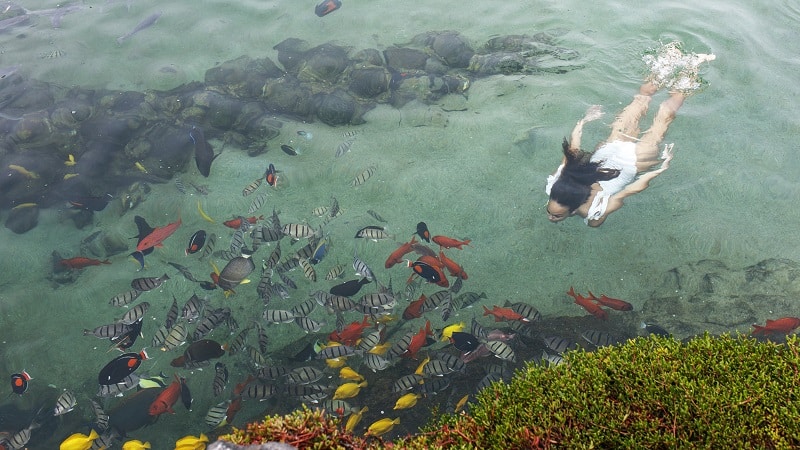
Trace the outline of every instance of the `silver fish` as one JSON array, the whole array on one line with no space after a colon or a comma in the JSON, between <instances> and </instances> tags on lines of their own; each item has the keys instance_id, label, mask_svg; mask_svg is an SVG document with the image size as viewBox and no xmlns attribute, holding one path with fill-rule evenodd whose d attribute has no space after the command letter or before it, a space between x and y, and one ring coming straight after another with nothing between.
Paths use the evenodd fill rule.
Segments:
<instances>
[{"instance_id":1,"label":"silver fish","mask_svg":"<svg viewBox=\"0 0 800 450\"><path fill-rule=\"evenodd\" d=\"M354 256L353 267L355 271L357 276L366 277L369 281L373 281L375 278L373 272L366 263L365 263L356 256Z\"/></svg>"},{"instance_id":2,"label":"silver fish","mask_svg":"<svg viewBox=\"0 0 800 450\"><path fill-rule=\"evenodd\" d=\"M410 390L414 388L423 382L423 376L416 374L410 374L402 377L395 381L392 388L392 392L397 393L406 391Z\"/></svg>"},{"instance_id":3,"label":"silver fish","mask_svg":"<svg viewBox=\"0 0 800 450\"><path fill-rule=\"evenodd\" d=\"M352 146L354 142L354 140L350 139L348 139L339 144L336 149L335 156L337 158L345 154L350 151Z\"/></svg>"},{"instance_id":4,"label":"silver fish","mask_svg":"<svg viewBox=\"0 0 800 450\"><path fill-rule=\"evenodd\" d=\"M267 194L263 193L261 193L254 199L250 206L248 210L248 214L251 214L255 212L260 209L264 204L265 203L267 198Z\"/></svg>"},{"instance_id":5,"label":"silver fish","mask_svg":"<svg viewBox=\"0 0 800 450\"><path fill-rule=\"evenodd\" d=\"M294 318L294 323L298 325L301 328L307 333L314 333L319 331L325 324L325 322L316 321L306 317L301 317Z\"/></svg>"},{"instance_id":6,"label":"silver fish","mask_svg":"<svg viewBox=\"0 0 800 450\"><path fill-rule=\"evenodd\" d=\"M325 374L322 370L309 366L304 366L292 370L286 374L288 382L294 384L307 384L314 383L320 380Z\"/></svg>"},{"instance_id":7,"label":"silver fish","mask_svg":"<svg viewBox=\"0 0 800 450\"><path fill-rule=\"evenodd\" d=\"M117 43L121 45L124 41L130 38L137 33L155 24L162 14L160 10L159 12L153 14L144 19L138 24L129 32L124 35L117 38Z\"/></svg>"},{"instance_id":8,"label":"silver fish","mask_svg":"<svg viewBox=\"0 0 800 450\"><path fill-rule=\"evenodd\" d=\"M182 323L176 323L166 336L164 340L163 345L161 348L162 351L169 351L182 345L185 343L188 335L188 331L186 326Z\"/></svg>"},{"instance_id":9,"label":"silver fish","mask_svg":"<svg viewBox=\"0 0 800 450\"><path fill-rule=\"evenodd\" d=\"M109 302L110 305L120 307L125 306L137 299L142 292L136 289L130 289L132 290L113 296Z\"/></svg>"},{"instance_id":10,"label":"silver fish","mask_svg":"<svg viewBox=\"0 0 800 450\"><path fill-rule=\"evenodd\" d=\"M218 362L215 365L215 375L212 386L214 396L219 396L223 392L228 381L228 376L229 376L227 368L224 363Z\"/></svg>"},{"instance_id":11,"label":"silver fish","mask_svg":"<svg viewBox=\"0 0 800 450\"><path fill-rule=\"evenodd\" d=\"M369 179L372 177L377 170L377 167L373 166L370 166L351 180L350 184L355 187L362 185Z\"/></svg>"},{"instance_id":12,"label":"silver fish","mask_svg":"<svg viewBox=\"0 0 800 450\"><path fill-rule=\"evenodd\" d=\"M163 284L163 282L170 279L166 273L160 277L147 277L137 278L131 281L131 287L140 291L148 291L157 288Z\"/></svg>"},{"instance_id":13,"label":"silver fish","mask_svg":"<svg viewBox=\"0 0 800 450\"><path fill-rule=\"evenodd\" d=\"M226 422L227 411L228 407L232 400L226 400L210 408L204 419L206 424L210 427L215 428L222 425L224 420Z\"/></svg>"},{"instance_id":14,"label":"silver fish","mask_svg":"<svg viewBox=\"0 0 800 450\"><path fill-rule=\"evenodd\" d=\"M288 323L293 321L295 317L290 311L284 310L268 309L263 312L262 316L265 321L272 323Z\"/></svg>"},{"instance_id":15,"label":"silver fish","mask_svg":"<svg viewBox=\"0 0 800 450\"><path fill-rule=\"evenodd\" d=\"M93 412L95 415L95 424L100 431L103 431L108 428L109 416L106 414L101 405L94 400L90 399L91 404Z\"/></svg>"},{"instance_id":16,"label":"silver fish","mask_svg":"<svg viewBox=\"0 0 800 450\"><path fill-rule=\"evenodd\" d=\"M125 313L117 322L127 325L131 325L140 320L148 310L150 306L150 302L143 302L138 304Z\"/></svg>"},{"instance_id":17,"label":"silver fish","mask_svg":"<svg viewBox=\"0 0 800 450\"><path fill-rule=\"evenodd\" d=\"M115 338L123 335L130 331L131 327L128 325L117 322L117 323L99 326L92 330L84 329L83 332L83 336L92 335L99 338Z\"/></svg>"},{"instance_id":18,"label":"silver fish","mask_svg":"<svg viewBox=\"0 0 800 450\"><path fill-rule=\"evenodd\" d=\"M247 196L251 194L256 191L263 181L264 179L263 177L259 177L259 178L255 180L249 184L243 189L242 194L243 196Z\"/></svg>"},{"instance_id":19,"label":"silver fish","mask_svg":"<svg viewBox=\"0 0 800 450\"><path fill-rule=\"evenodd\" d=\"M497 357L502 360L508 360L506 361L516 362L515 354L511 347L501 341L492 340L485 343L486 347Z\"/></svg>"},{"instance_id":20,"label":"silver fish","mask_svg":"<svg viewBox=\"0 0 800 450\"><path fill-rule=\"evenodd\" d=\"M76 405L77 401L75 396L70 390L65 390L58 398L54 410L54 416L59 416L67 413L73 410Z\"/></svg>"}]
</instances>

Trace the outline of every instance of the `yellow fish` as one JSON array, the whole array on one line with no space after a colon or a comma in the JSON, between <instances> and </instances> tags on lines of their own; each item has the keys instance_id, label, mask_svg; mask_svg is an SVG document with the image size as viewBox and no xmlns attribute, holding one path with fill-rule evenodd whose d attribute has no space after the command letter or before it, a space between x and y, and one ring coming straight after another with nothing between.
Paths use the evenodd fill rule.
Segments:
<instances>
[{"instance_id":1,"label":"yellow fish","mask_svg":"<svg viewBox=\"0 0 800 450\"><path fill-rule=\"evenodd\" d=\"M392 429L395 425L401 423L399 418L394 419L384 418L375 422L369 426L366 435L379 436L386 433Z\"/></svg>"},{"instance_id":2,"label":"yellow fish","mask_svg":"<svg viewBox=\"0 0 800 450\"><path fill-rule=\"evenodd\" d=\"M18 165L12 164L7 166L9 167L8 168L13 170L31 179L35 179L39 178L39 175L34 172L30 171L23 167Z\"/></svg>"},{"instance_id":3,"label":"yellow fish","mask_svg":"<svg viewBox=\"0 0 800 450\"><path fill-rule=\"evenodd\" d=\"M355 397L359 393L361 388L367 386L367 382L366 380L359 383L351 382L340 385L336 390L333 397L334 400L339 399L343 399Z\"/></svg>"},{"instance_id":4,"label":"yellow fish","mask_svg":"<svg viewBox=\"0 0 800 450\"><path fill-rule=\"evenodd\" d=\"M454 412L458 412L463 409L467 402L469 398L469 394L467 394L458 401L455 407Z\"/></svg>"},{"instance_id":5,"label":"yellow fish","mask_svg":"<svg viewBox=\"0 0 800 450\"><path fill-rule=\"evenodd\" d=\"M430 363L430 357L428 356L419 364L415 371L415 374L419 375L423 375L423 371L425 366L429 361Z\"/></svg>"},{"instance_id":6,"label":"yellow fish","mask_svg":"<svg viewBox=\"0 0 800 450\"><path fill-rule=\"evenodd\" d=\"M68 173L63 176L63 180L67 180L77 176L80 175L77 173Z\"/></svg>"},{"instance_id":7,"label":"yellow fish","mask_svg":"<svg viewBox=\"0 0 800 450\"><path fill-rule=\"evenodd\" d=\"M347 363L346 362L345 358L334 358L332 359L326 359L325 361L328 367L333 368L331 369L339 368L345 365Z\"/></svg>"},{"instance_id":8,"label":"yellow fish","mask_svg":"<svg viewBox=\"0 0 800 450\"><path fill-rule=\"evenodd\" d=\"M410 408L416 405L418 400L422 395L411 393L409 393L404 395L397 400L395 405L393 409L395 410L400 409L405 409Z\"/></svg>"},{"instance_id":9,"label":"yellow fish","mask_svg":"<svg viewBox=\"0 0 800 450\"><path fill-rule=\"evenodd\" d=\"M100 436L98 434L93 428L88 436L81 433L75 433L65 439L60 445L59 450L88 450L92 446L92 442Z\"/></svg>"},{"instance_id":10,"label":"yellow fish","mask_svg":"<svg viewBox=\"0 0 800 450\"><path fill-rule=\"evenodd\" d=\"M64 163L65 166L74 166L76 163L76 161L73 154L68 154L68 158Z\"/></svg>"},{"instance_id":11,"label":"yellow fish","mask_svg":"<svg viewBox=\"0 0 800 450\"><path fill-rule=\"evenodd\" d=\"M379 344L374 347L367 352L379 355L384 355L392 345L391 342L384 342L386 343Z\"/></svg>"},{"instance_id":12,"label":"yellow fish","mask_svg":"<svg viewBox=\"0 0 800 450\"><path fill-rule=\"evenodd\" d=\"M448 341L452 336L452 332L462 332L465 328L465 322L461 322L456 324L450 325L446 327L442 330L442 341Z\"/></svg>"},{"instance_id":13,"label":"yellow fish","mask_svg":"<svg viewBox=\"0 0 800 450\"><path fill-rule=\"evenodd\" d=\"M339 374L340 378L359 382L364 380L364 377L348 366L340 368Z\"/></svg>"},{"instance_id":14,"label":"yellow fish","mask_svg":"<svg viewBox=\"0 0 800 450\"><path fill-rule=\"evenodd\" d=\"M175 450L204 450L208 441L208 437L202 433L201 433L199 437L189 435L182 438L177 441L175 446Z\"/></svg>"},{"instance_id":15,"label":"yellow fish","mask_svg":"<svg viewBox=\"0 0 800 450\"><path fill-rule=\"evenodd\" d=\"M361 420L364 412L368 411L368 407L364 406L357 412L352 413L348 418L345 426L345 430L352 433L355 428Z\"/></svg>"},{"instance_id":16,"label":"yellow fish","mask_svg":"<svg viewBox=\"0 0 800 450\"><path fill-rule=\"evenodd\" d=\"M205 220L210 223L215 223L214 219L213 219L204 212L201 206L201 204L199 200L198 199L197 208L199 213L201 217Z\"/></svg>"},{"instance_id":17,"label":"yellow fish","mask_svg":"<svg viewBox=\"0 0 800 450\"><path fill-rule=\"evenodd\" d=\"M134 165L139 171L146 174L147 173L148 173L147 169L139 162L137 160Z\"/></svg>"},{"instance_id":18,"label":"yellow fish","mask_svg":"<svg viewBox=\"0 0 800 450\"><path fill-rule=\"evenodd\" d=\"M121 450L142 450L151 448L151 444L148 442L144 442L137 440L131 440L124 443Z\"/></svg>"},{"instance_id":19,"label":"yellow fish","mask_svg":"<svg viewBox=\"0 0 800 450\"><path fill-rule=\"evenodd\" d=\"M37 203L29 202L30 203L25 203L19 204L13 207L12 210L16 210L26 208L33 207L37 206Z\"/></svg>"}]
</instances>

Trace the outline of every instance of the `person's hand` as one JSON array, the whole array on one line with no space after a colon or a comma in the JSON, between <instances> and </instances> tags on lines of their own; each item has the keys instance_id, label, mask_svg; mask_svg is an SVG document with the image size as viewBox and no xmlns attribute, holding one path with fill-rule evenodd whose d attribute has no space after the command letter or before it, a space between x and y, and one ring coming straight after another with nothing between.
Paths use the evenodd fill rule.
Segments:
<instances>
[{"instance_id":1,"label":"person's hand","mask_svg":"<svg viewBox=\"0 0 800 450\"><path fill-rule=\"evenodd\" d=\"M587 122L593 121L598 119L604 115L601 105L591 105L587 110L584 117L583 117L582 121Z\"/></svg>"},{"instance_id":2,"label":"person's hand","mask_svg":"<svg viewBox=\"0 0 800 450\"><path fill-rule=\"evenodd\" d=\"M673 157L673 152L674 142L669 144L665 144L664 149L661 154L662 163L660 169L657 169L659 173L664 171L669 168L669 164Z\"/></svg>"}]
</instances>

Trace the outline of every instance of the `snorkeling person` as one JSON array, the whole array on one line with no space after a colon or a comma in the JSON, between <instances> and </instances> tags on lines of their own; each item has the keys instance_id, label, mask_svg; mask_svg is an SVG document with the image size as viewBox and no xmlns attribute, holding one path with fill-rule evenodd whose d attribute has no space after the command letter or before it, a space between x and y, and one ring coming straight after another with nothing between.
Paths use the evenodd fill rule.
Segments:
<instances>
[{"instance_id":1,"label":"snorkeling person","mask_svg":"<svg viewBox=\"0 0 800 450\"><path fill-rule=\"evenodd\" d=\"M574 215L583 217L588 226L599 227L611 213L622 207L624 198L646 189L652 180L667 169L672 158L673 144L667 144L659 155L659 145L676 114L686 98L703 85L697 69L701 63L715 59L714 54L683 54L678 41L661 46L654 55L646 55L643 59L650 69L649 75L632 101L613 122L610 137L592 153L581 150L580 145L583 125L601 117L603 113L600 106L591 106L572 131L569 142L565 138L562 144L564 156L556 172L547 179L546 192L549 196L546 210L550 221L556 223ZM664 87L671 94L660 106L651 126L639 139L639 121L645 114L654 94Z\"/></svg>"}]
</instances>

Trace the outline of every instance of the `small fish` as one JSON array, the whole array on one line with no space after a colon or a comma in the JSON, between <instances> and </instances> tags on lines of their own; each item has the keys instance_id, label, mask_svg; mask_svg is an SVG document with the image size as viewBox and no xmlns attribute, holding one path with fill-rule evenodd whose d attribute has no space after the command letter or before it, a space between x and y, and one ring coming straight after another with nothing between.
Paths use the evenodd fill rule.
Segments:
<instances>
[{"instance_id":1,"label":"small fish","mask_svg":"<svg viewBox=\"0 0 800 450\"><path fill-rule=\"evenodd\" d=\"M355 233L355 238L362 238L369 239L375 241L386 239L391 236L386 232L384 227L376 226L366 226L359 230Z\"/></svg>"},{"instance_id":2,"label":"small fish","mask_svg":"<svg viewBox=\"0 0 800 450\"><path fill-rule=\"evenodd\" d=\"M131 287L138 290L143 291L149 291L156 288L160 287L165 281L170 279L166 273L160 277L147 277L137 278L131 281Z\"/></svg>"},{"instance_id":3,"label":"small fish","mask_svg":"<svg viewBox=\"0 0 800 450\"><path fill-rule=\"evenodd\" d=\"M143 450L150 449L151 445L149 441L145 442L139 440L130 440L125 442L122 447L122 450Z\"/></svg>"},{"instance_id":4,"label":"small fish","mask_svg":"<svg viewBox=\"0 0 800 450\"><path fill-rule=\"evenodd\" d=\"M61 450L88 450L92 445L92 441L96 440L99 436L99 435L93 428L88 435L80 433L74 433L61 442L60 447Z\"/></svg>"},{"instance_id":5,"label":"small fish","mask_svg":"<svg viewBox=\"0 0 800 450\"><path fill-rule=\"evenodd\" d=\"M190 238L189 243L185 251L185 255L193 254L196 253L202 249L206 241L206 232L203 230L197 230Z\"/></svg>"},{"instance_id":6,"label":"small fish","mask_svg":"<svg viewBox=\"0 0 800 450\"><path fill-rule=\"evenodd\" d=\"M148 355L144 349L138 353L126 353L115 358L104 366L101 370L98 376L98 383L102 386L106 386L122 382L125 378L133 373L140 365L142 361L148 359Z\"/></svg>"},{"instance_id":7,"label":"small fish","mask_svg":"<svg viewBox=\"0 0 800 450\"><path fill-rule=\"evenodd\" d=\"M25 393L28 388L28 381L33 379L24 369L21 373L16 373L11 375L11 383L12 391L16 394L21 395Z\"/></svg>"},{"instance_id":8,"label":"small fish","mask_svg":"<svg viewBox=\"0 0 800 450\"><path fill-rule=\"evenodd\" d=\"M155 24L162 14L160 10L159 12L153 14L144 19L138 24L129 32L124 35L117 38L117 43L121 45L124 41L130 38L137 33Z\"/></svg>"},{"instance_id":9,"label":"small fish","mask_svg":"<svg viewBox=\"0 0 800 450\"><path fill-rule=\"evenodd\" d=\"M150 307L150 302L142 302L127 311L117 322L127 325L131 325L139 321L144 315Z\"/></svg>"},{"instance_id":10,"label":"small fish","mask_svg":"<svg viewBox=\"0 0 800 450\"><path fill-rule=\"evenodd\" d=\"M248 209L248 214L251 214L255 212L260 209L264 204L266 202L267 194L263 193L257 196L252 202L249 208Z\"/></svg>"},{"instance_id":11,"label":"small fish","mask_svg":"<svg viewBox=\"0 0 800 450\"><path fill-rule=\"evenodd\" d=\"M366 380L365 380L358 383L354 382L345 383L339 386L335 391L333 397L334 400L338 399L342 399L351 398L357 396L362 388L367 386L368 384Z\"/></svg>"},{"instance_id":12,"label":"small fish","mask_svg":"<svg viewBox=\"0 0 800 450\"><path fill-rule=\"evenodd\" d=\"M40 176L36 173L31 171L19 165L11 164L7 166L9 167L8 168L13 170L30 179L38 179L39 177Z\"/></svg>"},{"instance_id":13,"label":"small fish","mask_svg":"<svg viewBox=\"0 0 800 450\"><path fill-rule=\"evenodd\" d=\"M259 178L255 180L249 184L243 189L242 194L244 196L248 196L257 190L260 186L263 181L263 178L259 177Z\"/></svg>"},{"instance_id":14,"label":"small fish","mask_svg":"<svg viewBox=\"0 0 800 450\"><path fill-rule=\"evenodd\" d=\"M386 220L376 212L373 210L369 210L366 212L376 220L380 222L386 223L388 221Z\"/></svg>"},{"instance_id":15,"label":"small fish","mask_svg":"<svg viewBox=\"0 0 800 450\"><path fill-rule=\"evenodd\" d=\"M65 390L58 398L54 410L54 416L59 416L71 411L76 407L77 401L75 396L70 390Z\"/></svg>"},{"instance_id":16,"label":"small fish","mask_svg":"<svg viewBox=\"0 0 800 450\"><path fill-rule=\"evenodd\" d=\"M328 293L339 296L348 297L352 296L358 293L363 286L372 282L368 278L364 277L357 280L356 279L345 282L332 287Z\"/></svg>"},{"instance_id":17,"label":"small fish","mask_svg":"<svg viewBox=\"0 0 800 450\"><path fill-rule=\"evenodd\" d=\"M598 299L591 291L588 291L589 299L603 306L605 306L618 311L629 311L633 310L633 306L629 303L625 301L618 299L609 297L605 295L601 295Z\"/></svg>"},{"instance_id":18,"label":"small fish","mask_svg":"<svg viewBox=\"0 0 800 450\"><path fill-rule=\"evenodd\" d=\"M450 341L456 349L462 352L471 352L478 348L480 342L478 338L472 334L463 332L456 331L451 333Z\"/></svg>"},{"instance_id":19,"label":"small fish","mask_svg":"<svg viewBox=\"0 0 800 450\"><path fill-rule=\"evenodd\" d=\"M293 156L294 156L298 155L297 151L292 147L288 145L284 144L280 146L281 150L288 155Z\"/></svg>"},{"instance_id":20,"label":"small fish","mask_svg":"<svg viewBox=\"0 0 800 450\"><path fill-rule=\"evenodd\" d=\"M65 259L61 259L59 262L60 265L72 269L82 269L91 266L95 266L103 264L112 264L108 259L102 261L95 259L88 258L82 257L75 257L73 258Z\"/></svg>"},{"instance_id":21,"label":"small fish","mask_svg":"<svg viewBox=\"0 0 800 450\"><path fill-rule=\"evenodd\" d=\"M76 161L74 155L70 154L69 153L66 161L64 161L64 165L70 167L75 165L76 163Z\"/></svg>"},{"instance_id":22,"label":"small fish","mask_svg":"<svg viewBox=\"0 0 800 450\"><path fill-rule=\"evenodd\" d=\"M175 186L178 191L182 194L186 194L186 188L184 184L182 179L180 177L176 177L174 181Z\"/></svg>"},{"instance_id":23,"label":"small fish","mask_svg":"<svg viewBox=\"0 0 800 450\"><path fill-rule=\"evenodd\" d=\"M192 282L199 282L193 275L189 270L188 268L184 266L177 263L171 262L167 263L176 269L188 280Z\"/></svg>"},{"instance_id":24,"label":"small fish","mask_svg":"<svg viewBox=\"0 0 800 450\"><path fill-rule=\"evenodd\" d=\"M275 187L277 186L277 179L278 179L275 167L271 162L265 172L264 178L268 185ZM274 223L274 227L279 225Z\"/></svg>"},{"instance_id":25,"label":"small fish","mask_svg":"<svg viewBox=\"0 0 800 450\"><path fill-rule=\"evenodd\" d=\"M213 162L220 154L215 154L212 146L206 140L203 130L193 125L192 128L188 133L191 141L194 145L195 161L199 172L206 178L210 175L210 169Z\"/></svg>"},{"instance_id":26,"label":"small fish","mask_svg":"<svg viewBox=\"0 0 800 450\"><path fill-rule=\"evenodd\" d=\"M451 339L453 332L462 332L466 326L464 322L460 322L452 325L446 326L442 331L442 339L440 340L447 341Z\"/></svg>"},{"instance_id":27,"label":"small fish","mask_svg":"<svg viewBox=\"0 0 800 450\"><path fill-rule=\"evenodd\" d=\"M313 139L313 134L310 132L305 131L301 130L297 130L297 135L303 137L307 140L309 140Z\"/></svg>"},{"instance_id":28,"label":"small fish","mask_svg":"<svg viewBox=\"0 0 800 450\"><path fill-rule=\"evenodd\" d=\"M641 322L639 326L650 334L654 334L663 337L669 337L670 333L666 330L660 326L652 323Z\"/></svg>"},{"instance_id":29,"label":"small fish","mask_svg":"<svg viewBox=\"0 0 800 450\"><path fill-rule=\"evenodd\" d=\"M315 13L318 17L322 17L340 8L343 3L339 0L325 0L321 3L315 6Z\"/></svg>"},{"instance_id":30,"label":"small fish","mask_svg":"<svg viewBox=\"0 0 800 450\"><path fill-rule=\"evenodd\" d=\"M339 157L345 154L350 151L352 146L354 142L354 140L350 139L348 139L339 144L336 149L335 153L335 157Z\"/></svg>"},{"instance_id":31,"label":"small fish","mask_svg":"<svg viewBox=\"0 0 800 450\"><path fill-rule=\"evenodd\" d=\"M774 320L767 319L764 326L753 324L754 331L750 334L754 336L760 334L764 335L771 334L788 334L800 326L800 318L792 317L785 317Z\"/></svg>"},{"instance_id":32,"label":"small fish","mask_svg":"<svg viewBox=\"0 0 800 450\"><path fill-rule=\"evenodd\" d=\"M138 161L134 163L135 168L141 172L146 174L149 173L142 163Z\"/></svg>"},{"instance_id":33,"label":"small fish","mask_svg":"<svg viewBox=\"0 0 800 450\"><path fill-rule=\"evenodd\" d=\"M367 431L365 435L372 436L379 436L388 432L396 425L400 423L400 418L392 419L387 418L383 418L373 423L369 426ZM339 1L337 0L326 0L329 1Z\"/></svg>"},{"instance_id":34,"label":"small fish","mask_svg":"<svg viewBox=\"0 0 800 450\"><path fill-rule=\"evenodd\" d=\"M65 180L65 181L75 177L79 176L79 173L68 173L63 176L63 180Z\"/></svg>"},{"instance_id":35,"label":"small fish","mask_svg":"<svg viewBox=\"0 0 800 450\"><path fill-rule=\"evenodd\" d=\"M175 445L175 449L200 449L206 447L205 443L209 442L208 437L202 433L197 437L191 435L178 439ZM224 409L227 410L227 401ZM226 415L222 415L222 419L224 419ZM219 426L219 422L218 424L213 427ZM208 419L206 422L208 423Z\"/></svg>"},{"instance_id":36,"label":"small fish","mask_svg":"<svg viewBox=\"0 0 800 450\"><path fill-rule=\"evenodd\" d=\"M407 393L399 398L396 402L393 408L394 410L401 409L405 409L410 408L416 405L419 398L422 397L420 394L411 393Z\"/></svg>"},{"instance_id":37,"label":"small fish","mask_svg":"<svg viewBox=\"0 0 800 450\"><path fill-rule=\"evenodd\" d=\"M472 240L460 240L440 235L438 235L431 238L434 242L442 247L449 249L450 248L456 248L461 250L463 245L468 245Z\"/></svg>"},{"instance_id":38,"label":"small fish","mask_svg":"<svg viewBox=\"0 0 800 450\"><path fill-rule=\"evenodd\" d=\"M377 169L378 168L374 166L370 166L354 178L352 180L350 183L354 187L362 185L373 176Z\"/></svg>"},{"instance_id":39,"label":"small fish","mask_svg":"<svg viewBox=\"0 0 800 450\"><path fill-rule=\"evenodd\" d=\"M154 228L151 232L140 240L137 245L136 250L140 252L144 251L152 247L158 247L162 246L163 241L173 234L182 224L182 220L179 216L177 221L163 226Z\"/></svg>"},{"instance_id":40,"label":"small fish","mask_svg":"<svg viewBox=\"0 0 800 450\"><path fill-rule=\"evenodd\" d=\"M360 259L356 256L354 256L353 267L357 276L361 276L366 277L369 281L373 281L375 279L374 274L370 267Z\"/></svg>"}]
</instances>

